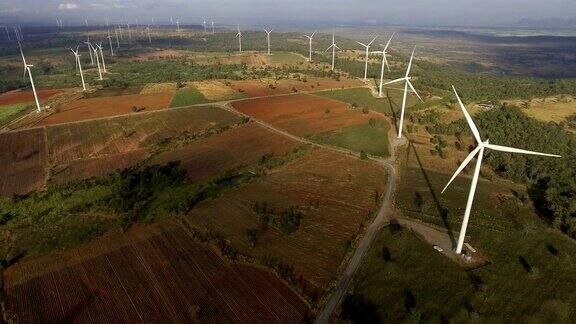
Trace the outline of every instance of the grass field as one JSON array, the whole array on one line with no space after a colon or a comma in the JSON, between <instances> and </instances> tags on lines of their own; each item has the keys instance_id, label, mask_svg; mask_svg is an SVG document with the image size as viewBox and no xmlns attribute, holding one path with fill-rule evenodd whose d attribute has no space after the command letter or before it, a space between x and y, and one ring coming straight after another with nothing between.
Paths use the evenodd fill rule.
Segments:
<instances>
[{"instance_id":1,"label":"grass field","mask_svg":"<svg viewBox=\"0 0 576 324\"><path fill-rule=\"evenodd\" d=\"M180 107L193 105L198 104L207 103L208 101L202 94L202 93L195 88L191 87L185 87L187 88L180 89L176 92L170 104L170 107Z\"/></svg>"},{"instance_id":2,"label":"grass field","mask_svg":"<svg viewBox=\"0 0 576 324\"><path fill-rule=\"evenodd\" d=\"M27 102L29 103L22 103L6 105L0 106L0 125L1 125L9 121L14 115L19 113L26 109L26 108L32 104L33 103Z\"/></svg>"},{"instance_id":3,"label":"grass field","mask_svg":"<svg viewBox=\"0 0 576 324\"><path fill-rule=\"evenodd\" d=\"M271 63L274 64L279 64L296 65L300 64L307 63L307 60L306 60L301 56L297 54L290 52L273 52L269 57Z\"/></svg>"},{"instance_id":4,"label":"grass field","mask_svg":"<svg viewBox=\"0 0 576 324\"><path fill-rule=\"evenodd\" d=\"M402 96L403 92L401 90L389 89L385 89L384 94L389 97L379 98L374 97L369 89L365 88L356 88L352 89L348 89L318 92L314 95L331 98L351 104L356 104L360 107L367 108L387 115L392 116L394 112L398 113L400 111L402 103ZM409 107L417 102L417 98L410 95L408 95L407 106Z\"/></svg>"},{"instance_id":5,"label":"grass field","mask_svg":"<svg viewBox=\"0 0 576 324\"><path fill-rule=\"evenodd\" d=\"M376 156L389 156L389 147L388 132L391 126L384 120L373 119L370 122L346 127L335 130L314 135L309 138L312 140L321 143L345 148L353 151L362 152Z\"/></svg>"}]
</instances>

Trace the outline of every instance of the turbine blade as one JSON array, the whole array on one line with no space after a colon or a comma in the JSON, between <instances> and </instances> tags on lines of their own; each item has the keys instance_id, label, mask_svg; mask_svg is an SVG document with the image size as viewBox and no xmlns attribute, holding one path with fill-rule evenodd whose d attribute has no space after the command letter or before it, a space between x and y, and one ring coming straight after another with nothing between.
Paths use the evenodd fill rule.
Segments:
<instances>
[{"instance_id":1,"label":"turbine blade","mask_svg":"<svg viewBox=\"0 0 576 324\"><path fill-rule=\"evenodd\" d=\"M460 106L472 132L474 136L478 143L482 143L481 137L477 128L473 121L473 120L467 111L458 94L454 86L453 85L453 90L458 100Z\"/></svg>"},{"instance_id":2,"label":"turbine blade","mask_svg":"<svg viewBox=\"0 0 576 324\"><path fill-rule=\"evenodd\" d=\"M357 41L358 44L365 47L369 47L365 44Z\"/></svg>"},{"instance_id":3,"label":"turbine blade","mask_svg":"<svg viewBox=\"0 0 576 324\"><path fill-rule=\"evenodd\" d=\"M397 79L390 81L384 84L386 85L395 83L406 80L406 78L400 78L398 79Z\"/></svg>"},{"instance_id":4,"label":"turbine blade","mask_svg":"<svg viewBox=\"0 0 576 324\"><path fill-rule=\"evenodd\" d=\"M315 35L317 31L314 31L312 35L311 36L311 37L315 37L313 36Z\"/></svg>"},{"instance_id":5,"label":"turbine blade","mask_svg":"<svg viewBox=\"0 0 576 324\"><path fill-rule=\"evenodd\" d=\"M387 43L384 48L384 51L386 51L389 45L395 34L395 32L394 32L389 39Z\"/></svg>"},{"instance_id":6,"label":"turbine blade","mask_svg":"<svg viewBox=\"0 0 576 324\"><path fill-rule=\"evenodd\" d=\"M391 71L391 70L386 57L386 52L384 52L383 55L384 62L389 72Z\"/></svg>"},{"instance_id":7,"label":"turbine blade","mask_svg":"<svg viewBox=\"0 0 576 324\"><path fill-rule=\"evenodd\" d=\"M341 48L340 48L335 44L334 43L335 48L339 50L341 50Z\"/></svg>"},{"instance_id":8,"label":"turbine blade","mask_svg":"<svg viewBox=\"0 0 576 324\"><path fill-rule=\"evenodd\" d=\"M411 80L407 80L409 86L413 92L414 92L421 102L423 102L422 98L420 96L415 89L410 81Z\"/></svg>"},{"instance_id":9,"label":"turbine blade","mask_svg":"<svg viewBox=\"0 0 576 324\"><path fill-rule=\"evenodd\" d=\"M378 37L378 35L376 35L368 44L369 47Z\"/></svg>"},{"instance_id":10,"label":"turbine blade","mask_svg":"<svg viewBox=\"0 0 576 324\"><path fill-rule=\"evenodd\" d=\"M415 48L414 46L413 52L412 52L408 67L406 73L406 77L408 77L411 69L413 58L416 46Z\"/></svg>"},{"instance_id":11,"label":"turbine blade","mask_svg":"<svg viewBox=\"0 0 576 324\"><path fill-rule=\"evenodd\" d=\"M325 53L329 50L335 45L333 44L329 46L324 52Z\"/></svg>"},{"instance_id":12,"label":"turbine blade","mask_svg":"<svg viewBox=\"0 0 576 324\"><path fill-rule=\"evenodd\" d=\"M458 175L468 164L480 150L482 146L478 145L466 158L461 164L451 178L447 184L442 191L442 194L448 188L451 183Z\"/></svg>"},{"instance_id":13,"label":"turbine blade","mask_svg":"<svg viewBox=\"0 0 576 324\"><path fill-rule=\"evenodd\" d=\"M484 144L484 146L490 149L498 151L513 153L527 154L534 155L553 157L560 157L562 156L558 155L543 153L532 151L503 146L491 144Z\"/></svg>"}]
</instances>

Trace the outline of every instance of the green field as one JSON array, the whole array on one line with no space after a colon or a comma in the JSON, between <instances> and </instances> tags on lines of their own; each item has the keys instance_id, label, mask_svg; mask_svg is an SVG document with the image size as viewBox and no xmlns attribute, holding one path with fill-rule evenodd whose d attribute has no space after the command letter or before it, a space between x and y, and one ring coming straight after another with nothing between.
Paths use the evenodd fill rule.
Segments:
<instances>
[{"instance_id":1,"label":"green field","mask_svg":"<svg viewBox=\"0 0 576 324\"><path fill-rule=\"evenodd\" d=\"M301 56L295 53L289 52L272 52L270 56L269 55L270 61L271 63L276 64L283 64L294 65L306 62L306 60Z\"/></svg>"},{"instance_id":2,"label":"green field","mask_svg":"<svg viewBox=\"0 0 576 324\"><path fill-rule=\"evenodd\" d=\"M371 155L378 156L389 156L389 149L388 132L390 125L384 121L374 119L369 123L350 126L336 130L313 135L310 139L317 142L334 146L340 147L359 152L364 152Z\"/></svg>"},{"instance_id":3,"label":"green field","mask_svg":"<svg viewBox=\"0 0 576 324\"><path fill-rule=\"evenodd\" d=\"M173 98L171 102L170 107L179 107L188 106L192 105L205 103L210 102L195 88L191 87L187 87L177 91Z\"/></svg>"},{"instance_id":4,"label":"green field","mask_svg":"<svg viewBox=\"0 0 576 324\"><path fill-rule=\"evenodd\" d=\"M0 124L3 124L9 121L14 115L19 113L26 109L28 106L32 104L32 103L28 102L30 103L23 103L8 105L0 106Z\"/></svg>"},{"instance_id":5,"label":"green field","mask_svg":"<svg viewBox=\"0 0 576 324\"><path fill-rule=\"evenodd\" d=\"M346 316L368 316L377 317L382 321L406 321L411 320L465 322L469 321L492 322L510 321L515 322L539 321L544 322L574 322L576 318L576 294L572 291L576 284L576 242L548 225L536 215L529 200L518 186L492 183L484 180L479 182L475 202L468 229L469 242L489 259L490 264L479 269L465 272L440 255L422 240L408 233L390 234L385 230L369 253L355 282L353 293L347 302L365 307L366 311ZM459 177L444 194L439 193L450 176L417 168L405 168L402 172L397 199L397 205L402 215L458 230L466 201L470 179ZM384 263L384 254L390 254L392 261Z\"/></svg>"},{"instance_id":6,"label":"green field","mask_svg":"<svg viewBox=\"0 0 576 324\"><path fill-rule=\"evenodd\" d=\"M401 108L402 100L402 91L393 89L386 89L384 93L389 97L379 98L374 97L369 89L365 88L354 88L352 89L348 89L327 91L323 91L315 93L317 95L334 99L351 104L356 104L360 107L367 108L387 115L392 116L394 111L397 113ZM409 107L417 102L417 98L409 95L407 103Z\"/></svg>"}]
</instances>

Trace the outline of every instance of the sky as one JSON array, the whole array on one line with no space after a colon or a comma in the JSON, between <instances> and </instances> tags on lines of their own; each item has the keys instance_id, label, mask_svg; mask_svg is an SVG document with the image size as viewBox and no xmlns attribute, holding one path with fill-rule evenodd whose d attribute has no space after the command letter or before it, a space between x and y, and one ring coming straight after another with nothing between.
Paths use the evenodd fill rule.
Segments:
<instances>
[{"instance_id":1,"label":"sky","mask_svg":"<svg viewBox=\"0 0 576 324\"><path fill-rule=\"evenodd\" d=\"M148 23L154 18L156 22L167 22L173 17L183 23L198 23L204 16L224 24L232 25L239 23L247 25L300 23L369 24L385 25L389 24L415 26L494 26L511 24L523 18L544 19L554 18L567 19L576 19L576 0L380 0L186 0L0 0L0 24L35 22L39 24L55 24L56 17L63 19L66 24L83 24L86 18L92 24L102 24L106 17L112 21Z\"/></svg>"}]
</instances>

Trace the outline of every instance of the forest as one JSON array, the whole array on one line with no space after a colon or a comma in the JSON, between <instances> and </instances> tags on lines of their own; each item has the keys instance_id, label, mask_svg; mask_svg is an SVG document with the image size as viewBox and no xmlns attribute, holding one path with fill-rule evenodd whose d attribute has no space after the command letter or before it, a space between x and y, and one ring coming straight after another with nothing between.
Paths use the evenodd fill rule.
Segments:
<instances>
[{"instance_id":1,"label":"forest","mask_svg":"<svg viewBox=\"0 0 576 324\"><path fill-rule=\"evenodd\" d=\"M490 111L481 113L474 118L483 139L490 139L491 143L508 146L561 155L561 158L552 158L488 151L484 159L497 174L507 179L528 184L529 194L535 205L550 224L576 239L576 139L574 135L565 131L562 127L554 123L545 123L528 117L517 107L505 106ZM450 134L459 137L471 135L465 120L461 119L450 124L442 124L428 128L433 134Z\"/></svg>"}]
</instances>

